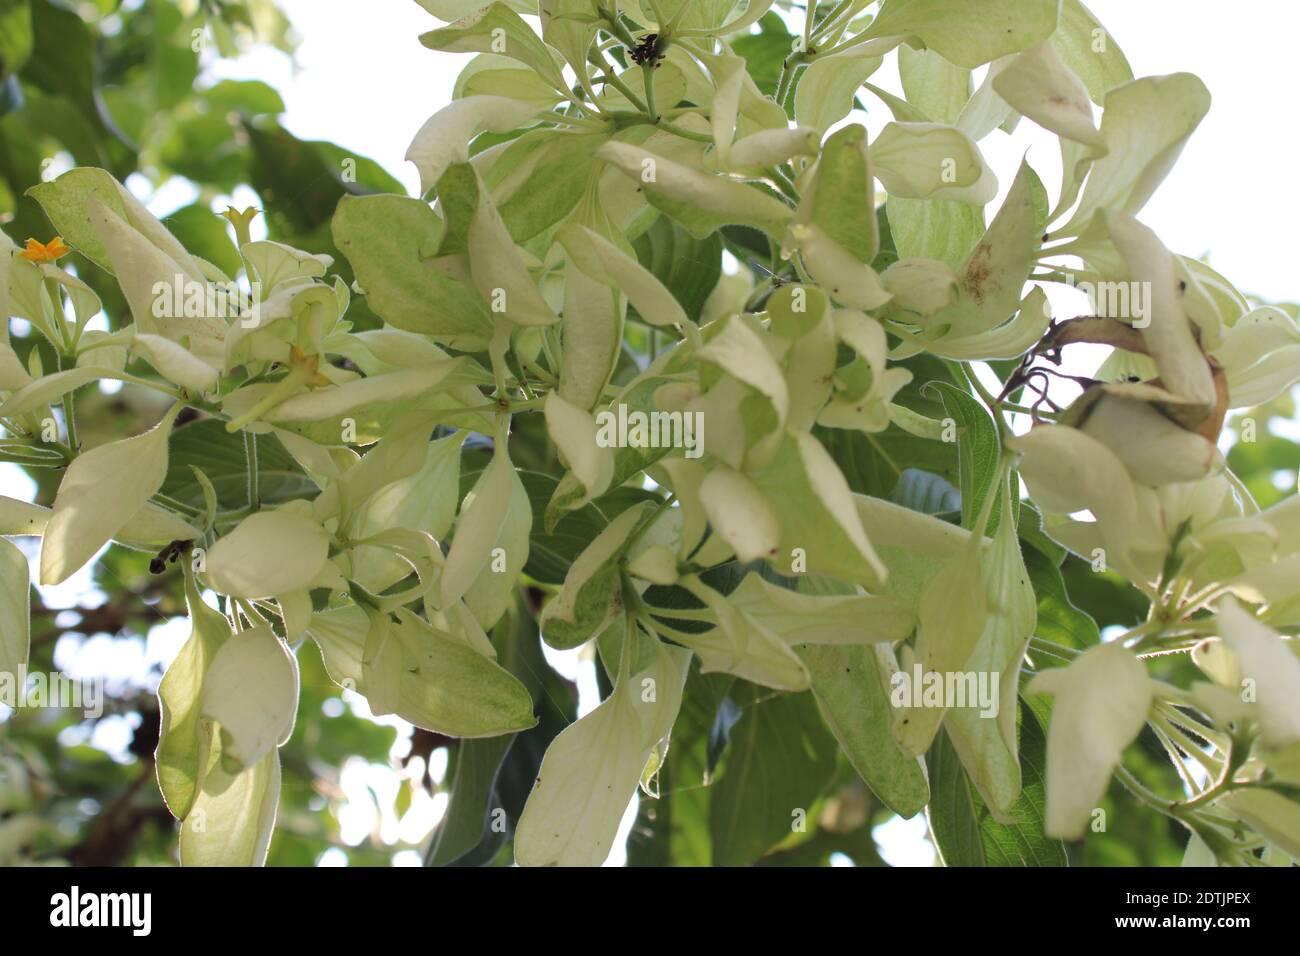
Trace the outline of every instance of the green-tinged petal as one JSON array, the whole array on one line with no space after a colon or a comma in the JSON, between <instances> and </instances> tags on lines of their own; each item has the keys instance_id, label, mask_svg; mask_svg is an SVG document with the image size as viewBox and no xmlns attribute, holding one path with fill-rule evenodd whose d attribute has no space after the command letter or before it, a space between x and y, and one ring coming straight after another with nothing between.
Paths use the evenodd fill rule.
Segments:
<instances>
[{"instance_id":1,"label":"green-tinged petal","mask_svg":"<svg viewBox=\"0 0 1300 956\"><path fill-rule=\"evenodd\" d=\"M1080 839L1105 793L1112 773L1120 762L1123 751L1138 735L1145 723L1152 698L1152 684L1141 661L1120 644L1096 644L1064 668L1053 668L1038 673L1028 687L1029 693L1048 693L1055 696L1048 736L1046 834L1064 839Z\"/></svg>"},{"instance_id":2,"label":"green-tinged petal","mask_svg":"<svg viewBox=\"0 0 1300 956\"><path fill-rule=\"evenodd\" d=\"M133 345L136 352L142 354L162 377L197 394L208 392L216 385L219 378L218 371L171 340L161 336L141 333L134 336Z\"/></svg>"},{"instance_id":3,"label":"green-tinged petal","mask_svg":"<svg viewBox=\"0 0 1300 956\"><path fill-rule=\"evenodd\" d=\"M1011 106L1049 131L1089 146L1100 147L1103 143L1102 135L1094 124L1091 105L1086 88L1061 60L1051 42L1041 42L1021 53L1002 70L993 81L994 90Z\"/></svg>"},{"instance_id":4,"label":"green-tinged petal","mask_svg":"<svg viewBox=\"0 0 1300 956\"><path fill-rule=\"evenodd\" d=\"M550 325L558 322L558 318L539 292L538 287L486 188L479 182L465 240L472 280L480 296L488 303L493 314L518 325ZM440 181L440 189L449 176L456 182L467 176L478 177L469 165L457 165L450 168Z\"/></svg>"},{"instance_id":5,"label":"green-tinged petal","mask_svg":"<svg viewBox=\"0 0 1300 956\"><path fill-rule=\"evenodd\" d=\"M527 729L535 724L532 700L524 686L498 663L461 640L441 632L409 612L399 611L394 625L405 656L396 715L424 729L453 736L473 738L494 736ZM308 632L320 647L327 671L335 682L365 695L368 691L364 680L363 659L368 631L367 615L356 606L315 614Z\"/></svg>"},{"instance_id":6,"label":"green-tinged petal","mask_svg":"<svg viewBox=\"0 0 1300 956\"><path fill-rule=\"evenodd\" d=\"M92 167L76 167L53 180L33 186L29 193L41 206L63 239L107 271L117 272L112 251L92 223L91 211L98 205L110 211L163 255L178 265L185 276L200 282L204 277L203 270L177 239L120 183L105 170Z\"/></svg>"},{"instance_id":7,"label":"green-tinged petal","mask_svg":"<svg viewBox=\"0 0 1300 956\"><path fill-rule=\"evenodd\" d=\"M1059 23L1051 39L1061 60L1083 83L1093 101L1099 105L1104 103L1108 91L1133 80L1133 74L1125 56L1114 39L1080 0L1062 0Z\"/></svg>"},{"instance_id":8,"label":"green-tinged petal","mask_svg":"<svg viewBox=\"0 0 1300 956\"><path fill-rule=\"evenodd\" d=\"M676 719L691 653L655 642L656 652L650 667L620 679L614 691L600 706L561 732L548 747L536 781L518 825L514 846L516 861L521 866L599 866L609 853L619 824L654 748L667 733Z\"/></svg>"},{"instance_id":9,"label":"green-tinged petal","mask_svg":"<svg viewBox=\"0 0 1300 956\"><path fill-rule=\"evenodd\" d=\"M626 175L640 182L651 204L684 226L698 238L703 238L725 224L745 225L778 235L793 212L777 199L752 186L723 177L710 175L628 143L610 141L599 149L597 156L610 163Z\"/></svg>"},{"instance_id":10,"label":"green-tinged petal","mask_svg":"<svg viewBox=\"0 0 1300 956\"><path fill-rule=\"evenodd\" d=\"M4 538L0 538L0 674L16 682L18 674L25 677L30 646L30 575L27 557L18 547Z\"/></svg>"},{"instance_id":11,"label":"green-tinged petal","mask_svg":"<svg viewBox=\"0 0 1300 956\"><path fill-rule=\"evenodd\" d=\"M851 112L856 94L866 80L879 68L883 61L883 51L864 50L863 45L838 54L816 57L803 74L793 96L795 121L823 133Z\"/></svg>"},{"instance_id":12,"label":"green-tinged petal","mask_svg":"<svg viewBox=\"0 0 1300 956\"><path fill-rule=\"evenodd\" d=\"M1185 424L1194 425L1204 418L1217 402L1217 393L1208 364L1182 307L1172 256L1152 230L1126 213L1112 210L1105 213L1105 222L1111 238L1128 267L1129 279L1141 284L1147 298L1145 313L1139 316L1116 316L1131 321L1140 328L1143 340L1160 373L1162 387L1170 393L1195 405Z\"/></svg>"},{"instance_id":13,"label":"green-tinged petal","mask_svg":"<svg viewBox=\"0 0 1300 956\"><path fill-rule=\"evenodd\" d=\"M172 424L181 407L176 404L156 427L141 435L96 447L74 459L63 475L48 524L45 529L41 552L41 582L48 585L59 584L87 563L161 487L167 472L168 442Z\"/></svg>"},{"instance_id":14,"label":"green-tinged petal","mask_svg":"<svg viewBox=\"0 0 1300 956\"><path fill-rule=\"evenodd\" d=\"M702 633L685 633L668 627L665 631L676 641L688 647L699 656L701 673L728 672L749 681L780 690L793 691L806 690L809 685L808 670L790 645L762 623L736 606L721 594L697 579L686 578L681 583L712 612L717 622L715 627Z\"/></svg>"},{"instance_id":15,"label":"green-tinged petal","mask_svg":"<svg viewBox=\"0 0 1300 956\"><path fill-rule=\"evenodd\" d=\"M527 124L537 112L537 104L500 96L481 95L454 100L431 116L417 132L404 157L416 166L420 174L422 193L437 185L443 174L453 164L467 162L469 143L481 133L505 133Z\"/></svg>"},{"instance_id":16,"label":"green-tinged petal","mask_svg":"<svg viewBox=\"0 0 1300 956\"><path fill-rule=\"evenodd\" d=\"M794 221L796 225L812 224L820 228L829 239L847 251L861 263L871 264L879 249L872 170L868 153L866 128L859 125L851 125L838 130L827 139L810 181L806 186Z\"/></svg>"},{"instance_id":17,"label":"green-tinged petal","mask_svg":"<svg viewBox=\"0 0 1300 956\"><path fill-rule=\"evenodd\" d=\"M520 16L507 3L495 2L476 10L445 26L422 34L419 41L429 49L447 52L499 53L524 63L559 89L566 88L556 55Z\"/></svg>"},{"instance_id":18,"label":"green-tinged petal","mask_svg":"<svg viewBox=\"0 0 1300 956\"><path fill-rule=\"evenodd\" d=\"M278 808L281 780L279 750L271 749L256 764L238 773L231 773L224 769L219 740L214 738L206 755L207 759L201 789L181 827L179 842L181 866L243 867L262 866L265 862Z\"/></svg>"},{"instance_id":19,"label":"green-tinged petal","mask_svg":"<svg viewBox=\"0 0 1300 956\"><path fill-rule=\"evenodd\" d=\"M1300 659L1280 636L1241 608L1232 598L1228 596L1218 604L1218 629L1223 641L1232 651L1236 660L1236 689L1243 686L1239 681L1250 680L1254 690L1253 714L1260 724L1263 742L1270 749L1280 750L1300 740Z\"/></svg>"},{"instance_id":20,"label":"green-tinged petal","mask_svg":"<svg viewBox=\"0 0 1300 956\"><path fill-rule=\"evenodd\" d=\"M219 724L223 766L233 772L253 765L272 749L287 742L293 731L298 704L299 682L297 661L282 640L265 624L238 633L221 643L203 678L202 716Z\"/></svg>"},{"instance_id":21,"label":"green-tinged petal","mask_svg":"<svg viewBox=\"0 0 1300 956\"><path fill-rule=\"evenodd\" d=\"M561 457L583 488L583 496L569 507L578 507L608 490L614 469L613 449L602 446L597 439L597 424L589 413L565 400L559 393L551 392L545 400L544 411L548 432Z\"/></svg>"},{"instance_id":22,"label":"green-tinged petal","mask_svg":"<svg viewBox=\"0 0 1300 956\"><path fill-rule=\"evenodd\" d=\"M629 508L614 518L574 561L570 567L561 590L544 608L540 620L542 636L550 646L562 649L576 647L599 635L622 610L623 604L618 559L625 551L632 533L649 511L651 504L647 502Z\"/></svg>"},{"instance_id":23,"label":"green-tinged petal","mask_svg":"<svg viewBox=\"0 0 1300 956\"><path fill-rule=\"evenodd\" d=\"M618 290L599 281L581 268L573 268L571 262L565 273L563 316L561 327L563 351L561 360L559 394L576 408L585 411L598 403L621 355L623 342L624 312Z\"/></svg>"},{"instance_id":24,"label":"green-tinged petal","mask_svg":"<svg viewBox=\"0 0 1300 956\"><path fill-rule=\"evenodd\" d=\"M899 47L898 68L906 100L924 114L939 123L956 124L971 95L971 69L956 65L931 49L917 49L904 45Z\"/></svg>"},{"instance_id":25,"label":"green-tinged petal","mask_svg":"<svg viewBox=\"0 0 1300 956\"><path fill-rule=\"evenodd\" d=\"M232 632L228 620L203 602L191 573L187 571L185 577L186 598L191 624L190 636L166 671L158 687L159 708L161 716L160 736L155 755L156 772L163 799L173 816L183 820L189 813L198 794L202 766L204 737L199 725L205 675L212 661Z\"/></svg>"},{"instance_id":26,"label":"green-tinged petal","mask_svg":"<svg viewBox=\"0 0 1300 956\"><path fill-rule=\"evenodd\" d=\"M742 473L719 464L709 471L700 487L700 497L714 531L732 548L742 563L773 558L778 552L781 530L781 520L774 506L754 483Z\"/></svg>"},{"instance_id":27,"label":"green-tinged petal","mask_svg":"<svg viewBox=\"0 0 1300 956\"><path fill-rule=\"evenodd\" d=\"M971 69L996 58L1019 51L1050 35L1057 27L1059 0L984 0L978 4L962 0L886 0L865 35L872 37L909 36L953 63Z\"/></svg>"},{"instance_id":28,"label":"green-tinged petal","mask_svg":"<svg viewBox=\"0 0 1300 956\"><path fill-rule=\"evenodd\" d=\"M780 557L774 563L779 571L806 560L806 570L812 573L822 573L871 588L881 583L887 573L863 530L849 487L836 463L817 440L807 433L787 433L772 464L751 477L771 500L778 503L797 501L802 503L797 514L783 512Z\"/></svg>"},{"instance_id":29,"label":"green-tinged petal","mask_svg":"<svg viewBox=\"0 0 1300 956\"><path fill-rule=\"evenodd\" d=\"M871 146L872 170L890 194L906 198L937 198L956 199L979 204L987 203L996 196L997 182L974 141L958 128L935 123L894 122L887 125Z\"/></svg>"},{"instance_id":30,"label":"green-tinged petal","mask_svg":"<svg viewBox=\"0 0 1300 956\"><path fill-rule=\"evenodd\" d=\"M958 278L952 268L941 260L910 258L897 260L881 273L881 283L892 296L892 306L922 317L933 315L951 304L957 292Z\"/></svg>"},{"instance_id":31,"label":"green-tinged petal","mask_svg":"<svg viewBox=\"0 0 1300 956\"><path fill-rule=\"evenodd\" d=\"M741 610L791 644L850 644L894 642L906 639L916 627L916 616L904 603L891 596L859 594L844 586L822 593L804 577L797 592L775 584L751 572L727 598ZM813 579L821 585L826 579Z\"/></svg>"},{"instance_id":32,"label":"green-tinged petal","mask_svg":"<svg viewBox=\"0 0 1300 956\"><path fill-rule=\"evenodd\" d=\"M1092 512L1111 566L1126 567L1135 551L1165 550L1165 539L1157 518L1141 506L1133 478L1116 455L1102 443L1076 429L1060 425L1041 425L1007 444L1022 455L1020 470L1034 501L1046 512L1065 515L1087 510Z\"/></svg>"},{"instance_id":33,"label":"green-tinged petal","mask_svg":"<svg viewBox=\"0 0 1300 956\"><path fill-rule=\"evenodd\" d=\"M1300 804L1279 792L1255 787L1230 792L1216 801L1215 806L1229 812L1245 822L1292 858L1300 857Z\"/></svg>"},{"instance_id":34,"label":"green-tinged petal","mask_svg":"<svg viewBox=\"0 0 1300 956\"><path fill-rule=\"evenodd\" d=\"M925 768L919 759L908 754L896 743L892 732L893 712L889 699L889 679L896 668L892 649L886 645L870 646L805 646L797 650L811 676L812 688L824 720L852 765L886 806L906 819L920 812L929 801L929 790Z\"/></svg>"},{"instance_id":35,"label":"green-tinged petal","mask_svg":"<svg viewBox=\"0 0 1300 956\"><path fill-rule=\"evenodd\" d=\"M361 378L298 394L277 405L265 414L265 420L279 424L295 422L315 422L337 417L357 409L380 403L401 402L420 397L435 389L458 386L465 383L453 375L465 367L463 357L440 361L431 365Z\"/></svg>"},{"instance_id":36,"label":"green-tinged petal","mask_svg":"<svg viewBox=\"0 0 1300 956\"><path fill-rule=\"evenodd\" d=\"M684 328L692 325L676 298L655 275L604 237L582 225L570 224L560 228L556 238L564 247L570 258L570 263L595 280L621 292L644 320L654 325Z\"/></svg>"},{"instance_id":37,"label":"green-tinged petal","mask_svg":"<svg viewBox=\"0 0 1300 956\"><path fill-rule=\"evenodd\" d=\"M480 351L491 337L492 325L487 305L471 286L439 271L428 261L437 255L443 234L442 222L427 204L417 199L387 195L343 197L332 220L333 240L352 266L370 308L395 329L426 334L468 351Z\"/></svg>"},{"instance_id":38,"label":"green-tinged petal","mask_svg":"<svg viewBox=\"0 0 1300 956\"><path fill-rule=\"evenodd\" d=\"M1196 480L1206 476L1213 466L1222 462L1222 457L1214 443L1196 433L1187 430L1163 414L1152 403L1115 394L1102 394L1089 408L1079 428L1085 434L1105 445L1117 456L1138 483L1151 486ZM1105 389L1123 386L1101 386Z\"/></svg>"},{"instance_id":39,"label":"green-tinged petal","mask_svg":"<svg viewBox=\"0 0 1300 956\"><path fill-rule=\"evenodd\" d=\"M1069 223L1058 231L1062 236L1080 233L1097 210L1106 209L1133 215L1141 209L1171 169L1186 142L1210 107L1210 94L1198 77L1186 73L1137 80L1107 92L1100 133L1108 153L1094 163L1081 199Z\"/></svg>"},{"instance_id":40,"label":"green-tinged petal","mask_svg":"<svg viewBox=\"0 0 1300 956\"><path fill-rule=\"evenodd\" d=\"M207 581L214 590L231 596L252 599L272 597L305 587L316 578L327 559L330 534L311 516L310 507L301 502L293 502L306 506L301 508L288 506L272 511L257 512L244 519L235 529L218 540L205 558Z\"/></svg>"},{"instance_id":41,"label":"green-tinged petal","mask_svg":"<svg viewBox=\"0 0 1300 956\"><path fill-rule=\"evenodd\" d=\"M464 594L463 601L480 626L489 630L515 602L519 575L528 562L533 516L531 501L517 471L511 468L511 494L505 510L505 515L485 569Z\"/></svg>"},{"instance_id":42,"label":"green-tinged petal","mask_svg":"<svg viewBox=\"0 0 1300 956\"><path fill-rule=\"evenodd\" d=\"M509 512L515 484L518 480L503 435L498 440L491 461L481 474L462 505L440 584L440 606L446 609L462 598L491 562ZM504 571L512 581L521 570L521 566Z\"/></svg>"},{"instance_id":43,"label":"green-tinged petal","mask_svg":"<svg viewBox=\"0 0 1300 956\"><path fill-rule=\"evenodd\" d=\"M997 675L996 699L988 709L973 704L949 710L943 725L962 763L992 814L1007 821L1021 791L1021 774L1016 723L1019 677L1027 646L1037 624L1037 602L1021 552L1015 525L1007 516L1013 512L1009 493L1004 485L1002 503L1003 518L992 543L983 556L987 614L984 629L964 669L979 675Z\"/></svg>"}]
</instances>

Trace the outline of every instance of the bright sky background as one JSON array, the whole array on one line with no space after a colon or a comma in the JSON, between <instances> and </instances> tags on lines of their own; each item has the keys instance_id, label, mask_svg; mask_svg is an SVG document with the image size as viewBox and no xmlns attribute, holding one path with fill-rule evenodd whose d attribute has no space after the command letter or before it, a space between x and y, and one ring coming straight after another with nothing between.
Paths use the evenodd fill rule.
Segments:
<instances>
[{"instance_id":1,"label":"bright sky background","mask_svg":"<svg viewBox=\"0 0 1300 956\"><path fill-rule=\"evenodd\" d=\"M1212 111L1189 142L1177 166L1139 216L1176 252L1204 256L1243 292L1272 300L1300 300L1300 278L1295 231L1300 205L1295 166L1295 39L1300 33L1300 4L1261 0L1092 0L1090 7L1125 52L1137 76L1186 71L1200 75L1214 96ZM412 0L284 0L280 3L302 38L295 67L281 54L266 50L209 65L210 78L260 78L281 92L288 109L281 122L300 138L330 140L379 162L416 194L419 177L403 157L412 135L429 115L447 103L454 78L469 56L435 53L420 46L417 35L439 24ZM75 676L107 673L123 680L138 679L153 662L167 663L189 631L180 621L159 625L143 647L101 637L60 649L59 665ZM1060 180L1055 140L1023 120L1012 137L997 131L980 143L1005 190L1024 151L1054 197ZM378 811L366 788L390 798L398 785L395 773L357 761L344 769L344 787L350 798L343 820L344 838L367 839ZM932 864L923 818L894 821L877 831L886 859L897 864ZM443 812L445 798L416 805L404 820L382 820L383 838L417 841ZM89 589L85 571L58 589L41 589L50 607L103 600ZM94 744L121 754L130 738L130 727L120 717L101 722ZM590 667L570 656L556 663L569 675L582 677L584 711L594 704ZM0 493L29 498L32 486L16 468L0 467ZM193 199L184 187L164 189L149 205L160 216ZM874 135L889 117L882 106L863 118ZM889 63L872 81L897 91L896 74ZM341 854L327 854L324 864L342 864ZM402 863L419 863L415 854L403 854ZM609 862L622 863L621 849Z\"/></svg>"}]
</instances>

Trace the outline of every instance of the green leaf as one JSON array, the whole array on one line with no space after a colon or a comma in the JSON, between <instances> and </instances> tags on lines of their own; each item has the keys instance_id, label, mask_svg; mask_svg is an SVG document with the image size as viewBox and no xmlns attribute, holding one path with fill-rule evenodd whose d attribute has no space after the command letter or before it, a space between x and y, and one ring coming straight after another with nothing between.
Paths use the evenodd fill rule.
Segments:
<instances>
[{"instance_id":1,"label":"green leaf","mask_svg":"<svg viewBox=\"0 0 1300 956\"><path fill-rule=\"evenodd\" d=\"M479 845L491 824L493 810L492 799L496 777L507 752L515 741L515 735L504 735L485 739L461 741L455 749L454 761L450 771L451 784L446 814L436 831L426 861L428 866L444 866L452 864Z\"/></svg>"},{"instance_id":2,"label":"green leaf","mask_svg":"<svg viewBox=\"0 0 1300 956\"><path fill-rule=\"evenodd\" d=\"M409 640L402 641L407 652L400 682L397 715L424 729L459 737L489 737L530 728L536 724L532 699L523 684L501 665L458 640L442 634L408 612L399 612L399 627L407 628ZM362 659L368 628L366 614L354 605L313 615L308 633L320 647L331 680L365 694ZM420 648L418 658L410 650Z\"/></svg>"},{"instance_id":3,"label":"green leaf","mask_svg":"<svg viewBox=\"0 0 1300 956\"><path fill-rule=\"evenodd\" d=\"M283 99L277 91L266 83L259 80L242 80L224 79L202 92L202 99L214 108L223 111L236 110L251 115L283 113L286 109Z\"/></svg>"},{"instance_id":4,"label":"green leaf","mask_svg":"<svg viewBox=\"0 0 1300 956\"><path fill-rule=\"evenodd\" d=\"M492 321L485 302L473 288L438 271L431 263L443 240L443 224L427 203L406 197L383 195L363 197L346 197L339 203L331 224L334 242L351 264L371 309L388 323L400 329L428 335L454 347L474 351L485 347L492 334Z\"/></svg>"},{"instance_id":5,"label":"green leaf","mask_svg":"<svg viewBox=\"0 0 1300 956\"><path fill-rule=\"evenodd\" d=\"M168 470L160 491L166 497L198 509L205 508L203 489L195 480L191 466L199 468L208 478L216 492L220 511L233 511L248 506L248 485L246 456L242 434L227 432L222 421L207 419L178 427L170 435ZM272 506L314 494L318 489L274 435L264 434L257 436L259 476L259 495L263 506Z\"/></svg>"},{"instance_id":6,"label":"green leaf","mask_svg":"<svg viewBox=\"0 0 1300 956\"><path fill-rule=\"evenodd\" d=\"M970 781L945 733L939 734L927 756L932 795L928 813L932 834L946 866L1068 866L1064 844L1044 835L1046 737L1032 711L1022 703L1019 716L1020 757L1024 782L1021 796L1011 810L1017 824L1006 826L994 820Z\"/></svg>"},{"instance_id":7,"label":"green leaf","mask_svg":"<svg viewBox=\"0 0 1300 956\"><path fill-rule=\"evenodd\" d=\"M991 487L997 475L1000 450L996 426L983 405L968 393L948 383L936 382L930 387L939 393L949 414L957 422L961 497L962 501L962 526L969 529L974 527L986 496L991 493ZM990 534L996 530L1001 512L1000 502L995 500L986 530Z\"/></svg>"},{"instance_id":8,"label":"green leaf","mask_svg":"<svg viewBox=\"0 0 1300 956\"><path fill-rule=\"evenodd\" d=\"M773 13L767 13L761 20L762 32L741 36L732 43L732 50L746 61L747 69L759 90L765 95L773 96L776 91L784 60L790 54L792 39L780 17Z\"/></svg>"},{"instance_id":9,"label":"green leaf","mask_svg":"<svg viewBox=\"0 0 1300 956\"><path fill-rule=\"evenodd\" d=\"M659 799L641 799L637 821L628 837L628 866L709 866L712 852L709 811L714 761L712 751L713 733L721 705L731 703L726 695L735 678L725 674L702 674L695 665L688 676L678 717L673 729L667 759L658 772Z\"/></svg>"},{"instance_id":10,"label":"green leaf","mask_svg":"<svg viewBox=\"0 0 1300 956\"><path fill-rule=\"evenodd\" d=\"M32 51L33 45L31 6L28 0L0 0L0 81L22 69Z\"/></svg>"},{"instance_id":11,"label":"green leaf","mask_svg":"<svg viewBox=\"0 0 1300 956\"><path fill-rule=\"evenodd\" d=\"M666 217L659 217L633 244L639 262L658 278L673 295L691 320L699 322L706 301L720 278L722 269L722 240L719 234L712 234L703 239L696 239L684 228Z\"/></svg>"},{"instance_id":12,"label":"green leaf","mask_svg":"<svg viewBox=\"0 0 1300 956\"><path fill-rule=\"evenodd\" d=\"M1096 622L1086 613L1073 604L1067 592L1061 570L1040 552L1030 549L1023 552L1026 566L1037 601L1037 623L1035 635L1045 640L1080 650L1100 642L1100 633Z\"/></svg>"},{"instance_id":13,"label":"green leaf","mask_svg":"<svg viewBox=\"0 0 1300 956\"><path fill-rule=\"evenodd\" d=\"M792 833L794 824L813 815L813 807L835 773L837 748L835 738L826 730L811 693L769 695L770 691L750 685L740 692L744 714L732 730L730 747L710 799L710 829L712 837L712 866L748 866L758 861L767 851Z\"/></svg>"},{"instance_id":14,"label":"green leaf","mask_svg":"<svg viewBox=\"0 0 1300 956\"><path fill-rule=\"evenodd\" d=\"M906 35L955 64L971 69L1007 54L1014 53L1048 37L1056 29L1059 0L983 0L978 4L965 0L887 0L864 35L872 38Z\"/></svg>"},{"instance_id":15,"label":"green leaf","mask_svg":"<svg viewBox=\"0 0 1300 956\"><path fill-rule=\"evenodd\" d=\"M30 4L30 27L33 33L31 56L23 70L23 78L51 94L66 96L99 130L107 132L96 99L95 71L96 67L95 38L85 21L72 9L50 2L37 0Z\"/></svg>"},{"instance_id":16,"label":"green leaf","mask_svg":"<svg viewBox=\"0 0 1300 956\"><path fill-rule=\"evenodd\" d=\"M893 713L880 657L882 653L892 655L892 650L868 645L846 646L804 646L796 649L812 677L812 691L825 722L837 739L844 754L881 802L904 818L911 817L921 810L930 799L925 770L917 759L906 754L892 735Z\"/></svg>"},{"instance_id":17,"label":"green leaf","mask_svg":"<svg viewBox=\"0 0 1300 956\"><path fill-rule=\"evenodd\" d=\"M310 253L323 253L335 256L335 268L347 280L352 278L344 268L330 235L329 224L341 199L346 195L364 196L374 193L405 193L404 187L371 159L328 142L300 140L271 122L262 119L255 123L245 122L243 128L248 136L251 153L251 183L261 197L270 238L285 242Z\"/></svg>"}]
</instances>

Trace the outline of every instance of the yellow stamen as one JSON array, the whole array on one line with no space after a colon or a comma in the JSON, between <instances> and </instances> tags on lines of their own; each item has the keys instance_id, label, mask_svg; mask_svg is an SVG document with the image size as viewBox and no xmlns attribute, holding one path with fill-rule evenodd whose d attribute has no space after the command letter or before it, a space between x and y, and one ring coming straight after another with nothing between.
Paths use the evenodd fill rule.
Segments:
<instances>
[{"instance_id":1,"label":"yellow stamen","mask_svg":"<svg viewBox=\"0 0 1300 956\"><path fill-rule=\"evenodd\" d=\"M55 236L47 243L42 243L33 238L27 238L26 247L20 254L22 258L35 263L47 262L51 263L72 251L59 236Z\"/></svg>"}]
</instances>

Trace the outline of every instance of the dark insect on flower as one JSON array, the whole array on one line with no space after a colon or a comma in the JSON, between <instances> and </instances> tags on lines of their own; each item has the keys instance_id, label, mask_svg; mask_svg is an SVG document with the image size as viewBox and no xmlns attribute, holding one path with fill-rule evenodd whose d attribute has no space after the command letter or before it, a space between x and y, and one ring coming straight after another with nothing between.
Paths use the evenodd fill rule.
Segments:
<instances>
[{"instance_id":1,"label":"dark insect on flower","mask_svg":"<svg viewBox=\"0 0 1300 956\"><path fill-rule=\"evenodd\" d=\"M193 544L193 540L174 540L162 549L150 562L150 572L155 575L163 573L169 563L175 563Z\"/></svg>"},{"instance_id":2,"label":"dark insect on flower","mask_svg":"<svg viewBox=\"0 0 1300 956\"><path fill-rule=\"evenodd\" d=\"M630 56L634 63L641 65L651 64L657 67L664 55L660 49L658 34L651 33L644 36L630 52Z\"/></svg>"}]
</instances>

